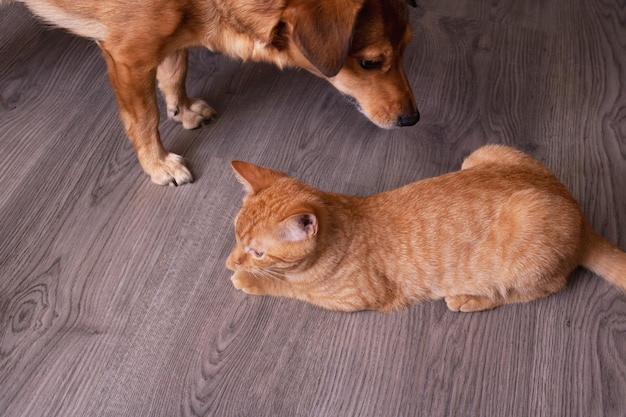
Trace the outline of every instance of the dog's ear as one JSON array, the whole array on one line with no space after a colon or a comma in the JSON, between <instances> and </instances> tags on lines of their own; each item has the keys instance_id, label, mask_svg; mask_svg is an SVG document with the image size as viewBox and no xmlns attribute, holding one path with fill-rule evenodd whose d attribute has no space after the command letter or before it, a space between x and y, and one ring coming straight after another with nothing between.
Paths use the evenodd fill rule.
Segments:
<instances>
[{"instance_id":1,"label":"dog's ear","mask_svg":"<svg viewBox=\"0 0 626 417\"><path fill-rule=\"evenodd\" d=\"M362 7L364 0L292 0L287 3L282 19L291 27L292 39L302 53L324 76L329 77L335 76L339 72L345 61L350 47L354 25L359 11Z\"/></svg>"},{"instance_id":2,"label":"dog's ear","mask_svg":"<svg viewBox=\"0 0 626 417\"><path fill-rule=\"evenodd\" d=\"M408 4L409 5L413 7L417 7L417 3L416 0L406 0Z\"/></svg>"}]
</instances>

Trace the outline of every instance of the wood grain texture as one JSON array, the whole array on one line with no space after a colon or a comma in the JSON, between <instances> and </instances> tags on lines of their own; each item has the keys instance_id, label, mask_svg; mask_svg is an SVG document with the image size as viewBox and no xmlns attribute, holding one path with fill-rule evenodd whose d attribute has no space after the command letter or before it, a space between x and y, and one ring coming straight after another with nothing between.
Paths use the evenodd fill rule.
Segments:
<instances>
[{"instance_id":1,"label":"wood grain texture","mask_svg":"<svg viewBox=\"0 0 626 417\"><path fill-rule=\"evenodd\" d=\"M547 299L476 314L453 314L439 301L388 314L330 312L293 300L247 296L232 287L224 262L234 243L232 223L243 193L230 170L229 160L241 159L281 169L326 190L366 195L460 168L461 159L485 142L514 145L546 163L578 198L591 224L614 243L626 248L626 7L619 0L423 0L411 13L414 36L405 54L405 65L423 117L416 127L385 131L372 125L329 85L303 71L282 71L265 64L242 63L204 50L192 51L188 83L190 94L206 99L220 114L211 125L190 132L165 119L160 125L165 147L186 157L196 176L195 184L174 189L152 185L142 172L123 130L97 45L39 23L20 5L0 8L0 342L0 416L252 416L256 417L337 416L626 416L626 295L587 271L575 271L566 291Z\"/></svg>"}]
</instances>

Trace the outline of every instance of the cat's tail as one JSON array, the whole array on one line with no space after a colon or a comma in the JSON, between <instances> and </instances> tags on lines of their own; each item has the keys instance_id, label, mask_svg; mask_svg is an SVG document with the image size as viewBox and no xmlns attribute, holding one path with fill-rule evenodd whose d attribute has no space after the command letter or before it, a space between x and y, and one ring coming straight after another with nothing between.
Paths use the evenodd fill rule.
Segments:
<instances>
[{"instance_id":1,"label":"cat's tail","mask_svg":"<svg viewBox=\"0 0 626 417\"><path fill-rule=\"evenodd\" d=\"M585 226L585 251L583 258L582 265L588 269L601 276L624 291L626 291L626 252L614 245L608 241L587 224Z\"/></svg>"}]
</instances>

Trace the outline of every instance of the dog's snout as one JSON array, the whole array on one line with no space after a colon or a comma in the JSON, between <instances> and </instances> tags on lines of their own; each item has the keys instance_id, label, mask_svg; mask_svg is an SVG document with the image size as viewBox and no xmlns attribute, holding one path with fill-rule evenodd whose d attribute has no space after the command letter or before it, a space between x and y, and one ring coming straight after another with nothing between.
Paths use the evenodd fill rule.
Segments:
<instances>
[{"instance_id":1,"label":"dog's snout","mask_svg":"<svg viewBox=\"0 0 626 417\"><path fill-rule=\"evenodd\" d=\"M420 119L420 115L418 111L415 111L414 113L407 115L403 115L399 116L397 123L399 127L410 126L415 125L419 120Z\"/></svg>"}]
</instances>

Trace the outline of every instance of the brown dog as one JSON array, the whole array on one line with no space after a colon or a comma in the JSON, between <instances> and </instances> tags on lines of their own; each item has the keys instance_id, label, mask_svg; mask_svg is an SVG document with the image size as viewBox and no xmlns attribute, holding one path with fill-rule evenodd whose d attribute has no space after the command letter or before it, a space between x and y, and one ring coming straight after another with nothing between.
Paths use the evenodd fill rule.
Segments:
<instances>
[{"instance_id":1,"label":"brown dog","mask_svg":"<svg viewBox=\"0 0 626 417\"><path fill-rule=\"evenodd\" d=\"M303 68L327 80L343 93L354 98L362 112L373 122L383 128L413 125L420 119L415 100L403 69L402 54L411 36L406 2L415 5L412 0L100 0L17 0L22 2L35 14L49 22L96 41L101 48L107 63L109 77L117 99L125 129L133 144L142 167L155 183L176 185L192 182L192 176L180 156L163 149L158 130L159 114L155 89L157 81L166 102L168 116L189 129L195 128L214 116L214 110L204 101L188 97L185 88L187 65L187 47L202 46L232 56L248 59L269 61L281 67L294 66Z\"/></svg>"}]
</instances>

